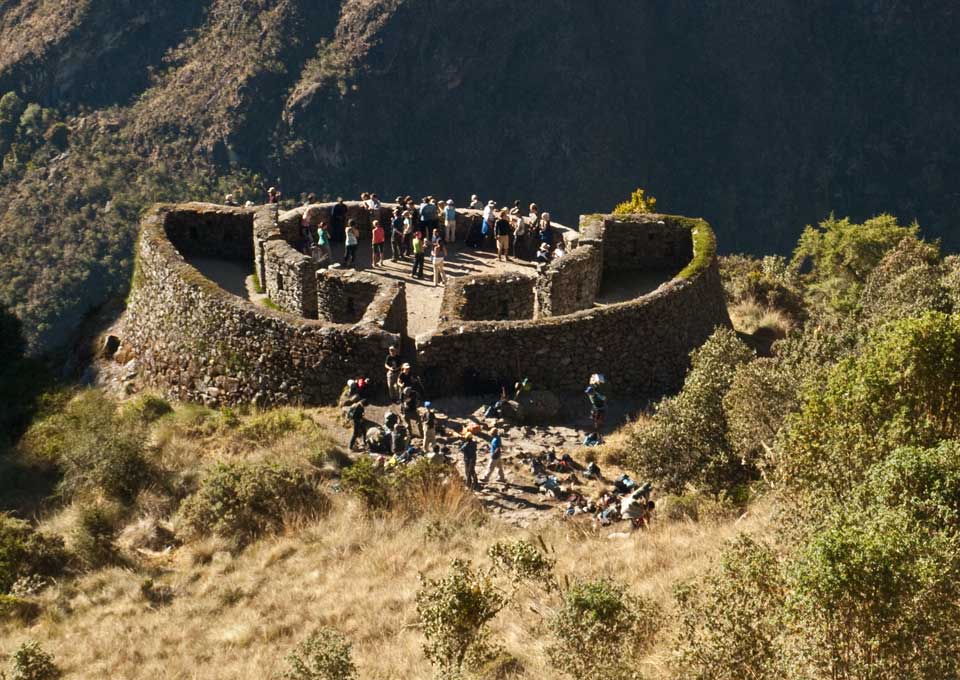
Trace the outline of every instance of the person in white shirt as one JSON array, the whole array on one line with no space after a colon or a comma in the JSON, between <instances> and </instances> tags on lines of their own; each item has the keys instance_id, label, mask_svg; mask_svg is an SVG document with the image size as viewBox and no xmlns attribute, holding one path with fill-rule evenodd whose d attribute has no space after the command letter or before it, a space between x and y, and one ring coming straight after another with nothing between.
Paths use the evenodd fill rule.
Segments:
<instances>
[{"instance_id":1,"label":"person in white shirt","mask_svg":"<svg viewBox=\"0 0 960 680\"><path fill-rule=\"evenodd\" d=\"M563 242L560 242L557 246L553 254L553 259L556 260L566 255L565 247Z\"/></svg>"},{"instance_id":2,"label":"person in white shirt","mask_svg":"<svg viewBox=\"0 0 960 680\"><path fill-rule=\"evenodd\" d=\"M482 203L476 194L471 195L471 200L469 204L470 209L478 210L482 208Z\"/></svg>"}]
</instances>

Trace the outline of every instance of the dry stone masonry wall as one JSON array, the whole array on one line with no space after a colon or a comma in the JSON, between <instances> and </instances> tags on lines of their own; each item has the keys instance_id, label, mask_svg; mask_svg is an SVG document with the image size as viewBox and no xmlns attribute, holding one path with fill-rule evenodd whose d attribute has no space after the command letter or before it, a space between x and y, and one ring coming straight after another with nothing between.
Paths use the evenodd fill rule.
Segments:
<instances>
[{"instance_id":1,"label":"dry stone masonry wall","mask_svg":"<svg viewBox=\"0 0 960 680\"><path fill-rule=\"evenodd\" d=\"M274 205L251 210L196 204L156 207L143 221L134 283L121 337L137 358L142 378L175 398L214 404L320 404L334 401L348 378L364 375L382 384L382 363L387 347L405 340L407 311L404 285L364 273L323 268L294 249L304 208L280 215ZM439 328L416 339L416 360L431 396L472 391L527 376L538 386L556 390L581 388L592 372L605 372L616 392L656 397L681 385L692 352L718 325L729 325L710 227L703 221L657 214L625 218L597 215L582 217L580 233L555 225L572 250L535 277L523 274L478 275L453 279L445 292ZM213 256L251 263L265 290L281 310L275 311L230 294L200 274L184 257ZM651 293L626 302L596 306L603 278L650 270L682 272ZM350 203L347 216L357 220L368 239L370 214L360 203ZM458 238L464 238L477 211L459 211ZM329 215L330 203L319 207Z\"/></svg>"}]
</instances>

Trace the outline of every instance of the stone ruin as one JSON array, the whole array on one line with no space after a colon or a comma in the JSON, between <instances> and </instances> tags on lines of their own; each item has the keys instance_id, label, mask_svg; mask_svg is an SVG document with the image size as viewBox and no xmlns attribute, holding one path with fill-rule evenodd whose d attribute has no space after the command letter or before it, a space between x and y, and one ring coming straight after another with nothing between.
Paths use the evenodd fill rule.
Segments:
<instances>
[{"instance_id":1,"label":"stone ruin","mask_svg":"<svg viewBox=\"0 0 960 680\"><path fill-rule=\"evenodd\" d=\"M670 215L583 215L577 231L555 224L569 251L537 275L509 272L453 277L445 289L437 328L414 338L407 336L407 294L404 283L365 272L327 268L294 248L304 207L281 214L273 205L249 209L190 203L155 206L142 220L132 292L118 331L126 356L136 357L141 381L179 400L218 405L330 404L336 401L347 379L366 375L378 389L384 389L383 361L390 344L401 345L414 362L430 396L485 393L526 376L535 386L558 391L583 388L591 373L605 373L613 392L639 397L656 397L679 388L689 365L689 355L720 325L729 325L717 263L715 237L706 221ZM273 305L266 307L227 290L202 274L190 261L200 257L226 260L252 268ZM670 272L656 290L625 300L601 304L599 296L605 281L652 271ZM357 219L363 241L369 242L372 215L361 203L348 203L348 218ZM463 239L478 211L458 210L457 237ZM385 205L380 220L388 226L391 206ZM328 215L333 204L317 206Z\"/></svg>"}]
</instances>

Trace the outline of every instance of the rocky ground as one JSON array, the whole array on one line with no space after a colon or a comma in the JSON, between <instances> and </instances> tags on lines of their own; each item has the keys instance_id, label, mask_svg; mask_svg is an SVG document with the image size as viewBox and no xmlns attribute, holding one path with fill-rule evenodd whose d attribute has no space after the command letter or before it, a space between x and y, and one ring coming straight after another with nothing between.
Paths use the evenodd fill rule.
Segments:
<instances>
[{"instance_id":1,"label":"rocky ground","mask_svg":"<svg viewBox=\"0 0 960 680\"><path fill-rule=\"evenodd\" d=\"M512 423L506 420L483 418L485 406L496 399L492 396L487 399L458 397L441 399L431 403L447 434L438 437L438 442L451 448L459 473L464 474L457 448L461 440L460 433L471 423L480 424L483 429L478 436L479 447L477 472L482 480L487 464L487 445L495 427L501 431L504 442L504 466L507 483L496 482L496 473L477 493L484 506L502 520L525 528L540 522L567 519L564 515L567 503L540 493L526 461L553 448L558 458L567 452L582 468L571 475L555 473L562 485L578 492L588 498L597 498L623 470L599 461L604 480L588 480L581 470L592 460L595 449L581 445L591 426L587 402L582 394L560 395L561 410L550 422L531 424ZM345 449L349 443L350 431L337 408L318 409L314 416L332 431ZM611 432L632 419L640 407L638 403L612 401L606 429ZM370 426L381 425L388 410L392 409L399 414L399 408L388 404L378 403L369 406L365 412ZM571 521L590 523L593 519L585 515L576 515ZM626 531L626 523L610 526L610 533Z\"/></svg>"}]
</instances>

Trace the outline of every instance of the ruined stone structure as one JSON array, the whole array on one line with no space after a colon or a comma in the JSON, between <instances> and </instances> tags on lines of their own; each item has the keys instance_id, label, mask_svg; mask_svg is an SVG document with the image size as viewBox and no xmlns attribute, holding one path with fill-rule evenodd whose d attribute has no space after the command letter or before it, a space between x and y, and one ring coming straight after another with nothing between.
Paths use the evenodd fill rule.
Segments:
<instances>
[{"instance_id":1,"label":"ruined stone structure","mask_svg":"<svg viewBox=\"0 0 960 680\"><path fill-rule=\"evenodd\" d=\"M705 221L665 215L639 215L626 219L600 215L582 217L579 232L554 224L570 251L534 276L522 273L479 274L450 280L435 331L407 339L405 284L367 273L327 268L295 249L304 208L279 215L275 206L245 209L199 204L157 206L144 219L138 244L136 275L121 331L123 344L136 356L142 379L176 398L215 404L320 404L335 401L347 379L363 375L380 384L386 348L393 343L412 348L429 395L482 392L524 376L536 385L556 390L581 388L593 371L607 374L613 392L654 397L680 386L692 352L719 325L729 325L716 259L714 235ZM275 310L237 296L201 275L188 261L196 257L214 257L251 265ZM663 272L665 282L649 294L620 302L598 303L605 280L650 271ZM348 218L356 219L366 240L373 217L360 203L348 203ZM478 214L474 211L458 211L458 238L463 239ZM390 205L379 218L388 225ZM327 216L333 204L318 206Z\"/></svg>"}]
</instances>

